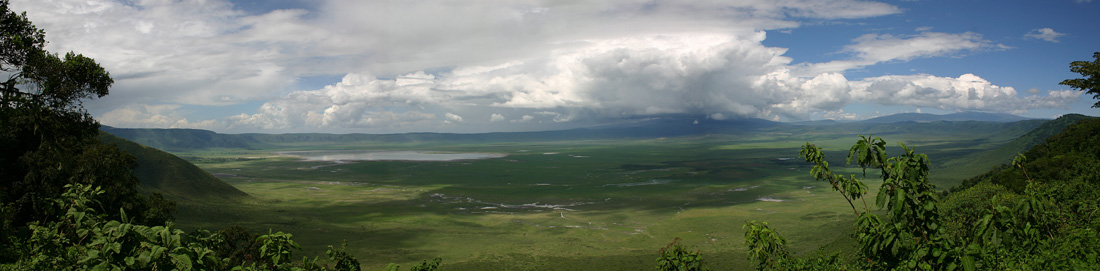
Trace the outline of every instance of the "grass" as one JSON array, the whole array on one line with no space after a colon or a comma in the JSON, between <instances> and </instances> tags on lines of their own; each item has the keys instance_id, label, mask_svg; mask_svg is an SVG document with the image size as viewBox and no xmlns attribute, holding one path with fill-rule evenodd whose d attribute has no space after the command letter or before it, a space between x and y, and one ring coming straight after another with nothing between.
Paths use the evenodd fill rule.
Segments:
<instances>
[{"instance_id":1,"label":"grass","mask_svg":"<svg viewBox=\"0 0 1100 271\"><path fill-rule=\"evenodd\" d=\"M836 171L856 137L849 134L775 132L755 135L717 136L637 140L589 140L525 143L437 144L285 144L262 150L222 149L177 153L253 197L238 201L189 202L182 204L177 223L182 227L215 229L237 224L264 234L269 229L293 233L307 256L321 255L327 245L338 245L345 240L367 270L379 270L391 261L406 266L441 255L447 270L639 270L653 268L657 250L679 236L687 246L700 250L716 270L749 270L740 226L750 220L767 221L784 236L797 254L813 253L820 247L835 251L852 248L847 234L855 217L845 200L825 184L816 182L808 176L809 165L797 159L800 146L809 140L824 147ZM276 152L320 149L406 150L507 153L505 158L443 162L379 161L347 163L309 162L272 154ZM993 148L1010 140L1011 133L998 137L933 134L896 134L885 137L891 145L900 140L912 143L935 162L963 158L968 154ZM949 174L933 175L934 182L945 188L964 178L965 169L940 168ZM872 199L879 183L868 175ZM847 174L860 174L856 169L839 169Z\"/></svg>"}]
</instances>

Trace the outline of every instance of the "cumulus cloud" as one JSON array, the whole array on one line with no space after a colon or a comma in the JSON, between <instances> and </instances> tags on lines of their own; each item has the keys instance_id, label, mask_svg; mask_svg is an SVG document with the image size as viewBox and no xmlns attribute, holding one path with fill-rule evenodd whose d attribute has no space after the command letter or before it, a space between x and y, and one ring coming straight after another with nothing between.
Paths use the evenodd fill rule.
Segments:
<instances>
[{"instance_id":1,"label":"cumulus cloud","mask_svg":"<svg viewBox=\"0 0 1100 271\"><path fill-rule=\"evenodd\" d=\"M754 86L758 78L783 67L790 59L781 56L784 50L760 45L765 33L757 32L746 37L705 33L657 35L599 40L585 40L570 48L554 50L542 56L490 66L461 67L436 75L418 72L385 79L362 73L349 74L340 82L318 90L297 91L265 103L260 113L297 125L311 127L369 127L371 123L363 121L378 113L396 111L444 115L442 121L463 122L462 115L473 108L508 108L525 112L519 121L531 121L537 117L552 122L570 122L580 118L615 118L667 114L706 114L722 112L735 116L751 116L772 117L773 106L789 98L767 86ZM815 106L831 108L841 103L829 95L840 91L806 93L798 90L782 90L794 97L821 98L823 102L808 102L791 106ZM831 74L805 80L806 86L816 88L830 85L843 76ZM503 115L492 115L490 120L504 121ZM785 114L787 109L777 108Z\"/></svg>"},{"instance_id":2,"label":"cumulus cloud","mask_svg":"<svg viewBox=\"0 0 1100 271\"><path fill-rule=\"evenodd\" d=\"M248 44L227 37L248 26L239 19L244 16L225 1L151 1L129 2L107 1L19 1L11 4L14 10L26 10L29 18L46 31L49 42L47 49L56 52L75 51L94 58L110 71L116 81L111 97L111 105L142 103L172 103L194 105L229 105L254 100L291 85L295 79L288 74L285 62L290 56L280 54L276 48L263 44ZM101 102L96 100L90 106L97 107Z\"/></svg>"},{"instance_id":3,"label":"cumulus cloud","mask_svg":"<svg viewBox=\"0 0 1100 271\"><path fill-rule=\"evenodd\" d=\"M446 121L453 123L458 123L463 122L463 118L461 116L451 113L446 113L445 116Z\"/></svg>"},{"instance_id":4,"label":"cumulus cloud","mask_svg":"<svg viewBox=\"0 0 1100 271\"><path fill-rule=\"evenodd\" d=\"M1065 35L1064 33L1059 33L1055 31L1051 28L1042 28L1040 29L1035 29L1025 35L1025 38L1034 39L1038 39L1046 41L1051 42L1057 43L1059 38Z\"/></svg>"},{"instance_id":5,"label":"cumulus cloud","mask_svg":"<svg viewBox=\"0 0 1100 271\"><path fill-rule=\"evenodd\" d=\"M60 0L56 1L17 1L11 4L13 10L25 10L36 24L47 31L50 49L57 52L76 51L93 57L110 70L117 80L111 99L89 103L90 108L106 108L127 104L231 105L261 100L290 91L302 77L365 71L387 77L418 70L504 61L565 46L572 41L593 37L703 29L721 29L735 32L796 27L798 18L827 19L863 18L898 13L900 9L890 4L859 0L840 0L826 5L815 1L698 1L643 3L631 0L570 2L524 1L396 1L318 0L311 9L282 9L260 12L242 10L227 0L191 1Z\"/></svg>"},{"instance_id":6,"label":"cumulus cloud","mask_svg":"<svg viewBox=\"0 0 1100 271\"><path fill-rule=\"evenodd\" d=\"M130 105L119 107L105 113L97 118L102 124L116 127L139 128L191 128L214 129L225 128L216 120L207 120L192 122L175 112L182 106L173 104L162 104L160 105Z\"/></svg>"},{"instance_id":7,"label":"cumulus cloud","mask_svg":"<svg viewBox=\"0 0 1100 271\"><path fill-rule=\"evenodd\" d=\"M974 110L1015 113L1038 108L1060 108L1078 100L1081 92L1069 90L1053 90L1044 95L1018 96L1015 88L998 86L976 75L966 74L956 77L941 77L928 75L881 76L852 81L839 74L828 73L809 78L791 76L787 70L781 68L773 72L756 76L755 80L740 86L750 91L743 92L726 89L700 89L705 96L729 102L735 97L759 103L715 104L693 104L679 92L673 95L650 89L641 91L656 91L645 95L662 95L668 99L678 99L680 106L658 111L644 110L651 106L646 99L639 104L612 103L613 107L598 107L607 100L586 100L582 106L561 106L553 103L527 107L506 107L507 93L493 94L501 98L483 100L475 107L461 107L466 102L454 102L484 95L480 92L460 92L441 87L454 80L446 76L412 84L400 79L386 80L350 74L340 83L320 90L296 92L263 105L257 114L241 114L218 120L192 122L171 113L179 105L135 106L120 108L105 114L101 119L107 125L130 127L187 127L212 129L264 130L308 127L323 128L395 128L418 129L446 127L467 121L460 114L445 112L440 119L433 113L454 110L458 112L473 112L480 108L510 109L528 113L511 120L498 113L491 113L488 123L566 123L587 118L601 119L658 116L670 113L689 113L717 120L747 117L796 120L812 118L851 120L867 117L844 111L843 107L852 103L912 106L917 108L930 107L948 111L963 111ZM438 99L442 93L450 93L449 99ZM404 77L431 78L423 75L413 74ZM422 95L415 94L417 90L430 92Z\"/></svg>"},{"instance_id":8,"label":"cumulus cloud","mask_svg":"<svg viewBox=\"0 0 1100 271\"><path fill-rule=\"evenodd\" d=\"M261 109L261 114L274 117L293 126L316 127L384 127L419 122L423 125L453 124L465 121L460 115L487 110L513 110L522 114L514 123L532 122L563 123L589 119L611 119L682 114L706 116L718 120L745 117L798 120L816 116L839 119L853 119L855 115L843 112L843 107L852 103L932 107L948 110L981 110L1006 112L1062 106L1076 100L1077 96L1055 91L1043 96L1020 98L1012 87L1000 87L974 74L965 74L956 78L927 75L883 76L852 81L840 73L831 72L799 77L782 49L763 46L764 32L757 32L747 36L710 33L668 34L584 41L570 48L554 50L542 56L488 66L467 66L436 74L419 72L398 76L394 79L382 79L366 74L348 74L341 82L318 90L298 91L266 103ZM948 53L952 48L938 51L911 50L906 54L864 57L877 60L902 60L929 54ZM489 123L505 122L506 118L498 113L490 113ZM406 111L405 117L380 118L375 115ZM982 41L956 48L981 48ZM973 35L963 34L957 36L974 41ZM915 38L917 44L927 44L924 39ZM873 56L877 50L862 50ZM434 119L434 114L443 115L442 119ZM893 40L876 37L876 41Z\"/></svg>"},{"instance_id":9,"label":"cumulus cloud","mask_svg":"<svg viewBox=\"0 0 1100 271\"><path fill-rule=\"evenodd\" d=\"M293 92L285 96L271 100L261 106L259 114L273 118L292 127L396 127L427 123L436 120L436 114L422 111L420 106L430 106L449 101L448 96L431 89L434 81L434 76L419 72L402 76L389 80L378 79L368 74L347 74L342 81L319 90ZM455 122L463 121L461 117L452 113L446 113L445 120Z\"/></svg>"},{"instance_id":10,"label":"cumulus cloud","mask_svg":"<svg viewBox=\"0 0 1100 271\"><path fill-rule=\"evenodd\" d=\"M855 120L860 119L860 115L854 113L846 112L842 109L832 111L823 111L819 113L819 114L822 119L841 120ZM920 112L919 107L917 112Z\"/></svg>"},{"instance_id":11,"label":"cumulus cloud","mask_svg":"<svg viewBox=\"0 0 1100 271\"><path fill-rule=\"evenodd\" d=\"M528 115L522 115L520 119L516 120L512 120L511 122L516 122L523 123L528 122L534 119L534 116Z\"/></svg>"},{"instance_id":12,"label":"cumulus cloud","mask_svg":"<svg viewBox=\"0 0 1100 271\"><path fill-rule=\"evenodd\" d=\"M142 106L130 106L117 108L102 115L98 119L102 124L110 126L129 127L169 127L174 123L183 118L176 116L169 116L173 110L178 109L180 105L146 105Z\"/></svg>"},{"instance_id":13,"label":"cumulus cloud","mask_svg":"<svg viewBox=\"0 0 1100 271\"><path fill-rule=\"evenodd\" d=\"M898 13L902 10L890 4L863 0L717 1L640 1L629 0L562 2L529 0L456 2L436 0L387 2L383 1L323 0L315 8L253 12L240 10L227 1L58 1L24 1L11 4L15 10L27 10L31 20L46 30L52 51L75 51L91 56L108 68L117 80L110 97L88 104L105 124L130 127L189 127L238 131L295 130L403 131L469 127L491 123L502 126L549 125L668 115L692 115L723 119L747 117L798 120L816 116L844 119L853 117L841 109L853 102L934 107L950 110L978 110L1005 111L1062 106L1076 97L1073 92L1053 91L1020 99L1013 88L997 86L973 74L955 78L924 75L874 77L851 81L843 72L885 62L903 62L921 58L951 56L1005 48L974 33L940 33L925 27L910 35L869 34L858 37L838 52L842 60L793 65L784 48L763 46L767 31L796 28L806 20L859 19ZM212 120L192 121L183 116L181 108L194 105L221 106L248 103L261 105L253 110ZM305 77L342 76L341 81L310 89L296 87Z\"/></svg>"},{"instance_id":14,"label":"cumulus cloud","mask_svg":"<svg viewBox=\"0 0 1100 271\"><path fill-rule=\"evenodd\" d=\"M1049 92L1047 96L1029 96L1021 99L1014 88L998 86L982 78L972 74L965 74L956 78L927 75L885 76L870 78L852 83L852 95L857 101L886 105L907 105L919 107L932 107L950 111L980 110L989 111L1018 113L1037 108L1054 108L1063 107L1079 99L1080 93L1065 90Z\"/></svg>"}]
</instances>

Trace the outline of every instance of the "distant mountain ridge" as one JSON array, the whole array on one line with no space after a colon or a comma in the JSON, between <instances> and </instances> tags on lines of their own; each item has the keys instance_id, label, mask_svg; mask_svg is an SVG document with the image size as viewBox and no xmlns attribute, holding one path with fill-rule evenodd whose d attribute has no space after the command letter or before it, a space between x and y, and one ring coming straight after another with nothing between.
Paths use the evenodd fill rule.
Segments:
<instances>
[{"instance_id":1,"label":"distant mountain ridge","mask_svg":"<svg viewBox=\"0 0 1100 271\"><path fill-rule=\"evenodd\" d=\"M972 121L992 123L1008 123L1032 119L1008 114L973 112L963 112L943 115L919 113L905 113L852 122L824 121L785 123L753 118L743 119L716 120L703 117L679 116L644 119L631 122L565 130L521 132L499 132L468 134L440 133L360 134L295 133L283 134L262 134L258 133L236 134L222 134L211 131L194 129L146 129L103 127L103 131L147 146L172 152L213 148L257 149L272 145L307 142L386 142L399 144L429 142L522 142L555 140L652 138L707 135L714 134L737 134L762 129L808 126L827 126L831 129L844 129L858 132L871 129L891 131L905 128L893 128L881 129L882 125L889 125L893 123L919 123L931 125L927 127L908 127L912 129L960 129L949 122ZM932 125L941 121L946 121L945 125Z\"/></svg>"},{"instance_id":2,"label":"distant mountain ridge","mask_svg":"<svg viewBox=\"0 0 1100 271\"><path fill-rule=\"evenodd\" d=\"M152 129L101 127L103 131L147 146L168 151L182 151L212 148L231 148L250 149L261 148L266 145L296 142L353 142L362 141L404 143L433 142L514 142L587 139L654 138L714 134L740 133L757 129L788 125L782 123L759 119L716 120L680 117L643 120L636 122L565 130L522 132L500 132L469 134L437 133L369 134L336 134L314 133L266 134L255 133L239 134L222 134L211 131L194 129Z\"/></svg>"},{"instance_id":3,"label":"distant mountain ridge","mask_svg":"<svg viewBox=\"0 0 1100 271\"><path fill-rule=\"evenodd\" d=\"M228 136L211 131L196 129L171 129L149 128L145 129L129 128L118 128L106 126L102 126L100 130L116 136L154 148L169 151L179 151L191 149L214 148L230 148L251 149L250 144L238 137Z\"/></svg>"},{"instance_id":4,"label":"distant mountain ridge","mask_svg":"<svg viewBox=\"0 0 1100 271\"><path fill-rule=\"evenodd\" d=\"M914 122L956 121L977 121L1000 122L1013 122L1031 119L1010 114L1000 113L995 113L975 112L971 111L969 112L961 112L942 115L938 115L925 113L902 113L873 118L861 121L865 123L888 123L905 122L909 121Z\"/></svg>"}]
</instances>

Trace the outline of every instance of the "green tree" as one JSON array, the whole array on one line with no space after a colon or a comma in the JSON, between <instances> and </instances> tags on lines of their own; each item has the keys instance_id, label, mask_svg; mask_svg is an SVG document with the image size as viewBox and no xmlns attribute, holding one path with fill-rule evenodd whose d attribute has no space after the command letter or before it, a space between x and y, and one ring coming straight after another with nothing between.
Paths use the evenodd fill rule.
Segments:
<instances>
[{"instance_id":1,"label":"green tree","mask_svg":"<svg viewBox=\"0 0 1100 271\"><path fill-rule=\"evenodd\" d=\"M1092 94L1094 99L1100 99L1100 52L1093 52L1094 61L1074 61L1070 63L1070 70L1075 73L1079 73L1086 78L1066 79L1059 83L1087 93ZM1096 108L1100 108L1100 100L1091 107Z\"/></svg>"},{"instance_id":2,"label":"green tree","mask_svg":"<svg viewBox=\"0 0 1100 271\"><path fill-rule=\"evenodd\" d=\"M928 182L929 158L900 143L902 156L888 157L883 139L861 136L849 153L847 162L877 169L882 180L875 202L882 212L858 211L851 199L861 198L860 180L854 176L846 177L832 173L820 148L807 142L800 155L815 165L810 174L817 179L830 182L846 199L857 215L855 237L859 246L859 259L846 266L833 258L800 259L792 257L786 248L786 241L765 223L750 222L743 225L750 258L759 270L823 270L828 269L913 270L1096 270L1100 265L1100 243L1095 229L1100 227L1100 165L1096 146L1100 143L1100 120L1089 119L1071 126L1014 160L1013 167L999 172L1017 172L1027 181L1020 195L987 179L969 188L950 194L942 201L935 193L935 187Z\"/></svg>"},{"instance_id":3,"label":"green tree","mask_svg":"<svg viewBox=\"0 0 1100 271\"><path fill-rule=\"evenodd\" d=\"M17 270L217 270L224 268L223 261L212 250L202 244L208 242L201 237L197 240L172 227L171 222L164 226L150 226L131 224L123 211L121 220L104 220L105 216L98 211L101 207L95 198L104 193L100 188L78 184L66 186L66 192L53 203L66 212L58 220L43 223L35 222L28 227L34 232L23 246L23 256L11 267Z\"/></svg>"},{"instance_id":4,"label":"green tree","mask_svg":"<svg viewBox=\"0 0 1100 271\"><path fill-rule=\"evenodd\" d=\"M699 271L710 270L704 267L703 257L699 251L689 251L681 242L681 238L675 238L674 241L659 250L660 256L656 259L657 265L657 270L666 271Z\"/></svg>"},{"instance_id":5,"label":"green tree","mask_svg":"<svg viewBox=\"0 0 1100 271\"><path fill-rule=\"evenodd\" d=\"M136 223L160 223L170 218L172 205L155 196L152 204L137 191L138 180L131 174L136 164L135 158L113 146L103 145L97 141L99 124L83 108L81 100L106 96L113 82L108 72L91 58L71 52L61 56L44 50L46 43L44 32L29 21L24 13L17 13L9 9L9 1L1 0L0 8L0 69L8 78L0 82L0 218L4 219L0 227L0 263L13 261L12 245L3 245L29 235L28 223L36 221L57 221L66 212L50 202L63 194L66 185L79 183L100 187L106 192L97 195L103 213L114 219L121 219L121 210L131 212Z\"/></svg>"},{"instance_id":6,"label":"green tree","mask_svg":"<svg viewBox=\"0 0 1100 271\"><path fill-rule=\"evenodd\" d=\"M899 143L904 154L890 158L885 148L886 143L882 138L861 135L855 145L851 147L846 160L848 164L856 163L866 175L867 168L878 169L882 182L875 200L875 206L886 210L887 219L883 219L868 209L860 213L852 203L853 199L860 198L867 192L865 184L855 176L846 177L831 171L820 147L807 142L800 154L808 162L815 164L810 174L819 180L828 180L849 202L857 216L857 236L862 253L870 261L872 269L889 269L896 268L930 270L952 269L966 259L951 242L940 220L934 186L928 181L929 161L927 155L915 153L914 149Z\"/></svg>"}]
</instances>

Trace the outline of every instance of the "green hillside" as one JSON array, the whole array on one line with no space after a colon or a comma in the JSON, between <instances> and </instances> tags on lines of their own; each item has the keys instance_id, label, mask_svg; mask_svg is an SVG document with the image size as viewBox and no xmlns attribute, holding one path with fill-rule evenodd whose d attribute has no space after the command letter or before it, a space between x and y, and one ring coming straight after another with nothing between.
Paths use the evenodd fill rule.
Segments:
<instances>
[{"instance_id":1,"label":"green hillside","mask_svg":"<svg viewBox=\"0 0 1100 271\"><path fill-rule=\"evenodd\" d=\"M1012 166L1002 166L965 182L948 193L936 193L928 178L930 156L907 149L902 156L888 157L885 148L886 142L879 138L862 139L855 144L848 158L858 162L860 168L880 170L882 182L877 193L869 193L860 179L833 173L818 146L807 143L801 155L816 166L810 170L818 180L828 180L841 193L858 217L851 235L855 244L839 253L792 257L785 239L777 234L782 224L752 221L743 227L750 258L758 270L1097 270L1100 265L1100 242L1096 231L1100 223L1100 118L1067 116L1023 135L1005 148L1025 146L1039 140L1043 142L1011 160ZM865 207L861 211L855 199L873 194L878 211ZM691 257L662 255L671 260L697 261Z\"/></svg>"},{"instance_id":2,"label":"green hillside","mask_svg":"<svg viewBox=\"0 0 1100 271\"><path fill-rule=\"evenodd\" d=\"M1051 122L1017 141L1034 140L1064 124L1069 124L1062 131L1047 138L1013 161L1013 165L1005 165L965 181L942 199L943 226L961 236L993 241L992 247L978 246L987 252L978 255L992 259L983 267L987 269L1052 270L1095 270L1100 264L1096 228L1100 226L1100 135L1100 118L1069 115ZM987 229L996 227L1000 230L968 232L969 229Z\"/></svg>"},{"instance_id":3,"label":"green hillside","mask_svg":"<svg viewBox=\"0 0 1100 271\"><path fill-rule=\"evenodd\" d=\"M193 149L214 148L233 148L250 149L249 144L245 142L239 137L231 135L218 134L211 131L195 129L141 129L119 128L104 126L99 129L115 136L139 143L143 145L162 150L171 151L180 151Z\"/></svg>"},{"instance_id":4,"label":"green hillside","mask_svg":"<svg viewBox=\"0 0 1100 271\"><path fill-rule=\"evenodd\" d=\"M1001 164L1008 163L1018 153L1022 153L1043 142L1048 138L1061 132L1069 126L1085 119L1090 119L1094 117L1077 114L1067 114L1056 119L1043 123L1043 125L1021 136L1015 140L993 150L975 155L973 160L989 161Z\"/></svg>"},{"instance_id":5,"label":"green hillside","mask_svg":"<svg viewBox=\"0 0 1100 271\"><path fill-rule=\"evenodd\" d=\"M104 144L114 144L124 151L132 154L137 158L138 166L133 172L140 181L140 188L146 192L158 192L173 200L200 200L210 198L235 198L248 196L247 194L224 182L207 172L184 160L169 153L149 147L103 132L99 138Z\"/></svg>"},{"instance_id":6,"label":"green hillside","mask_svg":"<svg viewBox=\"0 0 1100 271\"><path fill-rule=\"evenodd\" d=\"M1093 183L1100 173L1094 166L1100 163L1100 118L1094 118L1078 115L1067 115L1055 121L1050 125L1045 125L1035 132L1021 137L1021 141L1034 140L1025 137L1035 134L1039 138L1043 139L1041 144L1036 145L1022 154L1027 158L1022 170L1005 165L965 181L953 190L959 190L970 187L983 182L988 182L1006 187L1015 192L1022 192L1027 184L1029 178L1038 182L1061 182L1067 180L1078 180L1092 178ZM1054 129L1063 124L1068 124L1061 132L1045 138L1039 136L1050 131L1040 129L1045 128Z\"/></svg>"},{"instance_id":7,"label":"green hillside","mask_svg":"<svg viewBox=\"0 0 1100 271\"><path fill-rule=\"evenodd\" d=\"M950 174L954 176L975 176L986 172L995 167L999 167L1010 162L1018 153L1022 153L1041 143L1048 138L1063 131L1066 127L1085 119L1093 118L1088 116L1077 114L1068 114L1053 120L1032 120L1015 122L1021 124L1027 123L1032 125L1016 127L1014 128L1027 128L1028 131L997 147L987 151L971 153L949 161L944 161L941 168L950 168L943 172L936 172L942 174ZM1003 133L998 129L995 134L990 134L990 139L999 135L1010 134L1016 135L1018 133ZM991 131L984 127L975 126L974 129L980 131ZM1018 132L1021 130L1013 129Z\"/></svg>"}]
</instances>

